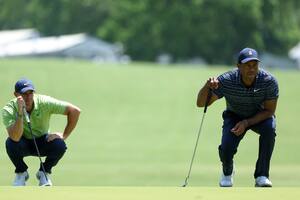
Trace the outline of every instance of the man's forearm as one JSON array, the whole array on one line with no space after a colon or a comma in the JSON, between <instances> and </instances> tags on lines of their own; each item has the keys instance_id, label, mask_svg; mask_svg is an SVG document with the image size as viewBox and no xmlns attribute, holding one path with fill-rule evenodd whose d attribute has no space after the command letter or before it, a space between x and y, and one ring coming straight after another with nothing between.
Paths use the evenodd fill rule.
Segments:
<instances>
[{"instance_id":1,"label":"man's forearm","mask_svg":"<svg viewBox=\"0 0 300 200\"><path fill-rule=\"evenodd\" d=\"M200 107L204 107L205 105L207 96L209 92L209 87L206 83L201 89L198 94L197 102L197 106Z\"/></svg>"},{"instance_id":2,"label":"man's forearm","mask_svg":"<svg viewBox=\"0 0 300 200\"><path fill-rule=\"evenodd\" d=\"M77 123L79 118L80 112L79 108L78 110L74 110L68 114L67 124L64 130L63 137L63 139L66 139L71 133L76 126Z\"/></svg>"},{"instance_id":3,"label":"man's forearm","mask_svg":"<svg viewBox=\"0 0 300 200\"><path fill-rule=\"evenodd\" d=\"M264 120L269 118L273 116L274 114L274 112L268 110L264 110L258 113L254 116L250 118L246 119L247 123L247 127L257 124L263 121Z\"/></svg>"},{"instance_id":4,"label":"man's forearm","mask_svg":"<svg viewBox=\"0 0 300 200\"><path fill-rule=\"evenodd\" d=\"M19 141L23 134L23 118L22 116L18 116L16 121L14 125L13 125L7 129L8 131L9 136L12 140L17 142Z\"/></svg>"}]
</instances>

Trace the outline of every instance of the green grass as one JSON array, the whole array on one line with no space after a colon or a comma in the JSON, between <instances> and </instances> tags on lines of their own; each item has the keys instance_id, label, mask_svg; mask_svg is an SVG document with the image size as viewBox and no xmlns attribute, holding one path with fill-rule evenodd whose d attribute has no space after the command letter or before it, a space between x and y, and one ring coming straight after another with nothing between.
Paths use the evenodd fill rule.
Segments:
<instances>
[{"instance_id":1,"label":"green grass","mask_svg":"<svg viewBox=\"0 0 300 200\"><path fill-rule=\"evenodd\" d=\"M216 76L229 68L187 68L183 66L170 67L141 63L137 63L129 65L102 65L79 61L66 61L46 59L18 59L10 60L2 59L0 63L1 96L0 105L4 106L7 101L13 97L13 89L15 81L21 77L27 77L33 80L36 86L37 92L72 102L83 110L78 126L67 141L68 149L66 154L53 171L52 180L56 186L181 186L186 176L202 115L203 110L196 108L195 102L198 91L209 76ZM300 129L298 125L299 117L300 87L298 83L300 73L296 71L271 71L278 79L280 86L280 96L277 112L277 139L271 167L271 178L275 187L300 187L300 158L297 154L300 144ZM220 100L208 109L199 143L197 153L189 183L190 186L217 186L220 173L220 163L218 159L217 147L220 141L222 120L221 114L225 106L224 100ZM254 182L253 175L257 154L258 144L258 136L252 132L248 132L241 144L235 159L236 163L235 185L239 187L253 187ZM1 122L0 129L0 185L5 186L10 185L14 177L13 167L5 151L4 143L7 136L5 129ZM27 184L32 186L38 185L34 175L38 167L38 158L26 158L31 176ZM65 118L61 116L56 116L52 118L51 131L62 131L65 123ZM87 194L89 190L110 191L106 188L102 189L76 187L79 191L83 190L83 194ZM201 199L196 194L199 189L191 189L190 198ZM186 191L178 189L178 193ZM249 189L249 195L254 190ZM55 188L50 190L61 190Z\"/></svg>"},{"instance_id":2,"label":"green grass","mask_svg":"<svg viewBox=\"0 0 300 200\"><path fill-rule=\"evenodd\" d=\"M283 199L298 199L300 194L299 188L274 188L270 189L244 188L225 188L195 187L184 188L166 187L62 187L42 188L32 187L22 188L0 187L3 194L1 195L2 199L18 200L26 197L34 200L37 199L49 200L66 198L74 200L91 199L96 200L100 199L113 200L149 200L158 199L187 200L224 200L241 199L245 200L262 199L282 200Z\"/></svg>"}]
</instances>

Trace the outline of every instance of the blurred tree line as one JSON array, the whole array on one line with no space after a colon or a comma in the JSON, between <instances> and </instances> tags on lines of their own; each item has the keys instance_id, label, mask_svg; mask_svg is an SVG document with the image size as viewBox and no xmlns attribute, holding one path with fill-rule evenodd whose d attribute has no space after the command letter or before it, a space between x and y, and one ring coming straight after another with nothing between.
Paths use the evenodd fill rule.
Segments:
<instances>
[{"instance_id":1,"label":"blurred tree line","mask_svg":"<svg viewBox=\"0 0 300 200\"><path fill-rule=\"evenodd\" d=\"M296 0L0 0L0 29L36 28L44 35L55 35L85 32L108 41L123 43L128 54L135 60L146 60L153 61L160 54L170 54L176 60L183 60L200 56L210 63L233 63L237 52L243 47L248 46L280 55L285 55L289 49L300 41L300 1Z\"/></svg>"}]
</instances>

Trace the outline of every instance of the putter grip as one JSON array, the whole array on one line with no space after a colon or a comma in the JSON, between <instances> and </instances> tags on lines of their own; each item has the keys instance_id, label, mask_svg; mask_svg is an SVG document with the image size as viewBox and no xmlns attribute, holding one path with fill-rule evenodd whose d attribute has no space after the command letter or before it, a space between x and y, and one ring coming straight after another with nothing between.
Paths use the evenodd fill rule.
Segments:
<instances>
[{"instance_id":1,"label":"putter grip","mask_svg":"<svg viewBox=\"0 0 300 200\"><path fill-rule=\"evenodd\" d=\"M28 114L26 110L25 106L23 106L23 113L25 117L26 122L29 123L30 123L29 115Z\"/></svg>"},{"instance_id":2,"label":"putter grip","mask_svg":"<svg viewBox=\"0 0 300 200\"><path fill-rule=\"evenodd\" d=\"M206 100L204 109L204 113L206 113L208 105L212 95L212 91L213 90L209 89Z\"/></svg>"}]
</instances>

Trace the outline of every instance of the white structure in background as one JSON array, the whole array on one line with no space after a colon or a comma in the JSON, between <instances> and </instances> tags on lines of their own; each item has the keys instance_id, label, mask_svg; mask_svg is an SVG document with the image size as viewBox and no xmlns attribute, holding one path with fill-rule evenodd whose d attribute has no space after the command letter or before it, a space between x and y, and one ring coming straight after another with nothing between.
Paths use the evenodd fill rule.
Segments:
<instances>
[{"instance_id":1,"label":"white structure in background","mask_svg":"<svg viewBox=\"0 0 300 200\"><path fill-rule=\"evenodd\" d=\"M300 69L300 41L298 44L289 51L289 57L297 62L298 69Z\"/></svg>"},{"instance_id":2,"label":"white structure in background","mask_svg":"<svg viewBox=\"0 0 300 200\"><path fill-rule=\"evenodd\" d=\"M262 63L262 67L276 69L286 70L293 69L297 69L297 63L293 60L286 56L280 56L273 54L265 52L263 52L260 57L261 63Z\"/></svg>"},{"instance_id":3,"label":"white structure in background","mask_svg":"<svg viewBox=\"0 0 300 200\"><path fill-rule=\"evenodd\" d=\"M163 65L167 65L171 63L172 61L172 56L170 54L166 53L161 53L163 54L159 54L156 58L156 62Z\"/></svg>"},{"instance_id":4,"label":"white structure in background","mask_svg":"<svg viewBox=\"0 0 300 200\"><path fill-rule=\"evenodd\" d=\"M78 58L85 59L89 59L101 62L129 62L130 60L128 56L123 55L123 49L121 45L117 45L106 42L94 37L89 36L85 34L73 34L71 35L66 35L51 37L32 37L20 39L3 44L0 43L0 57L32 56L55 57Z\"/></svg>"},{"instance_id":5,"label":"white structure in background","mask_svg":"<svg viewBox=\"0 0 300 200\"><path fill-rule=\"evenodd\" d=\"M19 30L14 30L0 31L0 47L2 48L11 43L20 41L30 39L39 38L40 36L38 32L34 29L23 29Z\"/></svg>"}]
</instances>

